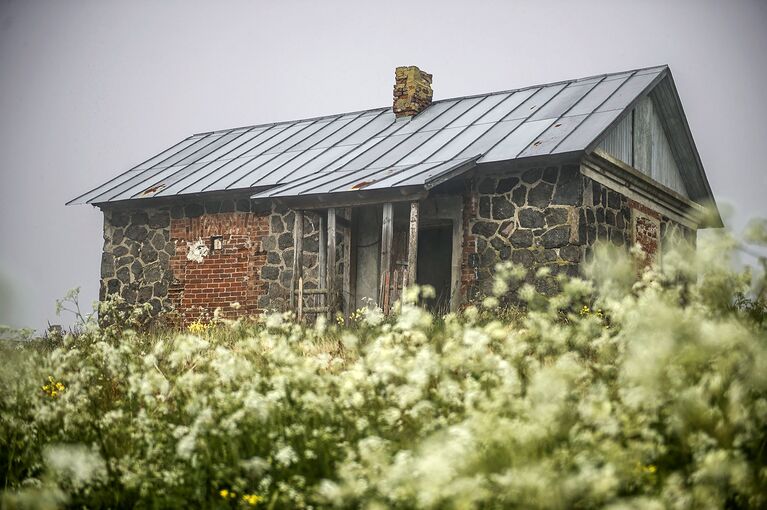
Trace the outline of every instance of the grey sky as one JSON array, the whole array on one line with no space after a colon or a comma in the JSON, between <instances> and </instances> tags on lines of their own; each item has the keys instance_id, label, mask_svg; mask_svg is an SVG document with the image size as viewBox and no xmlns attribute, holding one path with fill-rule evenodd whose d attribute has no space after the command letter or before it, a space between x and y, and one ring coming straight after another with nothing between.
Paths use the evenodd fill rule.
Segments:
<instances>
[{"instance_id":1,"label":"grey sky","mask_svg":"<svg viewBox=\"0 0 767 510\"><path fill-rule=\"evenodd\" d=\"M0 323L43 328L47 322L68 322L54 316L54 301L72 287L81 286L85 306L97 297L102 225L101 212L89 206L64 207L66 201L195 132L390 105L395 66L417 65L434 75L435 99L504 89L665 63L670 65L715 196L721 204L729 202L737 208L736 226L752 215L767 216L767 169L762 156L767 140L767 0L711 1L543 1L483 2L241 1L0 1Z\"/></svg>"}]
</instances>

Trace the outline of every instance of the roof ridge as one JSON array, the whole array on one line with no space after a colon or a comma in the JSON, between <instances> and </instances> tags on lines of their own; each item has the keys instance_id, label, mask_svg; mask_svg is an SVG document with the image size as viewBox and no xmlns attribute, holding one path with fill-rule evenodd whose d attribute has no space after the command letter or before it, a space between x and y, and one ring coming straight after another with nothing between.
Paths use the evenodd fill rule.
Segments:
<instances>
[{"instance_id":1,"label":"roof ridge","mask_svg":"<svg viewBox=\"0 0 767 510\"><path fill-rule=\"evenodd\" d=\"M551 86L588 80L592 79L629 73L635 73L647 70L663 68L669 68L669 64L662 64L660 65L650 66L627 70L592 75L588 76L536 84L522 87L514 89L510 89L445 98L434 101L430 104L435 104L450 101L497 95L522 91L547 86ZM317 121L328 118L337 117L342 117L348 115L369 113L391 109L391 107L387 106L368 109L364 109L340 113L304 118L227 128L203 132L195 133L187 137L187 139L198 136L234 131L240 129L252 129L300 122Z\"/></svg>"}]
</instances>

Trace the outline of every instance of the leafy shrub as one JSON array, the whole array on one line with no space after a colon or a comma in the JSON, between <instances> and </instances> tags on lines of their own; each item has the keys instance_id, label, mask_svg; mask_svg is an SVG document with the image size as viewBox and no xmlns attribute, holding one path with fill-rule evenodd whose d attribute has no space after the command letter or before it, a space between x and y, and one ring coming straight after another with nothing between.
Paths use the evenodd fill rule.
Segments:
<instances>
[{"instance_id":1,"label":"leafy shrub","mask_svg":"<svg viewBox=\"0 0 767 510\"><path fill-rule=\"evenodd\" d=\"M290 315L272 314L255 321L227 321L193 327L193 332L140 332L142 311L126 311L114 303L102 304L101 317L114 316L113 325L86 320L79 335L66 335L53 350L4 340L0 357L0 475L6 508L104 507L315 508L593 508L634 509L763 508L767 503L767 337L764 326L763 296L750 294L753 276L731 272L726 262L736 243L724 235L722 242L665 256L663 268L638 275L631 259L616 252L597 253L586 279L561 280L562 293L550 299L540 295L528 284L517 285L524 273L511 265L499 265L495 295L458 313L436 318L415 305L419 290L412 288L391 318L373 309L361 312L351 329L321 321L311 327L295 323ZM527 313L497 308L512 287Z\"/></svg>"}]
</instances>

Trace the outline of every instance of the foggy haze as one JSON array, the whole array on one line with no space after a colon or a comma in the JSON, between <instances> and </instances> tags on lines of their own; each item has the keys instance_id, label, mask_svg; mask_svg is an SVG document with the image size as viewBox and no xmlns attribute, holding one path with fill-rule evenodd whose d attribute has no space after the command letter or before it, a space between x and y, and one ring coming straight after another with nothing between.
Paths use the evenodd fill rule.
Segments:
<instances>
[{"instance_id":1,"label":"foggy haze","mask_svg":"<svg viewBox=\"0 0 767 510\"><path fill-rule=\"evenodd\" d=\"M669 63L714 194L724 214L731 203L736 213L724 221L739 228L750 216L767 216L767 170L761 150L767 142L767 0L612 1L414 2L295 1L72 1L0 0L0 324L44 328L47 322L68 324L72 317L56 318L53 304L71 288L82 286L81 304L87 307L97 298L102 240L102 212L90 206L63 206L66 202L196 132L310 117L391 105L395 66L416 65L433 74L435 100Z\"/></svg>"}]
</instances>

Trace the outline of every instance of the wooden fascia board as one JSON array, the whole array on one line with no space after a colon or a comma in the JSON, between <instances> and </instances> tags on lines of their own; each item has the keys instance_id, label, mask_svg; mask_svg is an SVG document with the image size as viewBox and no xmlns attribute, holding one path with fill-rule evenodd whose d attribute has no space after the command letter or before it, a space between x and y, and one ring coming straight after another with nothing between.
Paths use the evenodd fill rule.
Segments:
<instances>
[{"instance_id":1,"label":"wooden fascia board","mask_svg":"<svg viewBox=\"0 0 767 510\"><path fill-rule=\"evenodd\" d=\"M672 219L690 228L699 228L701 219L705 217L705 208L674 191L656 182L636 169L600 150L596 150L591 154L584 157L581 163L581 169L584 175L610 188L623 194L629 198L655 209Z\"/></svg>"},{"instance_id":2,"label":"wooden fascia board","mask_svg":"<svg viewBox=\"0 0 767 510\"><path fill-rule=\"evenodd\" d=\"M713 219L710 213L706 216L711 219L706 226L718 228L724 226L717 206L684 109L670 68L666 68L662 74L662 78L639 97L651 96L654 101L673 154L684 177L692 180L696 193L690 193L698 203L706 202L713 208L714 214Z\"/></svg>"},{"instance_id":3,"label":"wooden fascia board","mask_svg":"<svg viewBox=\"0 0 767 510\"><path fill-rule=\"evenodd\" d=\"M330 207L338 208L380 204L387 202L399 202L425 199L429 193L420 186L403 188L395 188L383 190L356 191L317 195L311 195L292 197L282 197L255 199L256 200L273 200L288 207L296 209L326 209Z\"/></svg>"}]
</instances>

